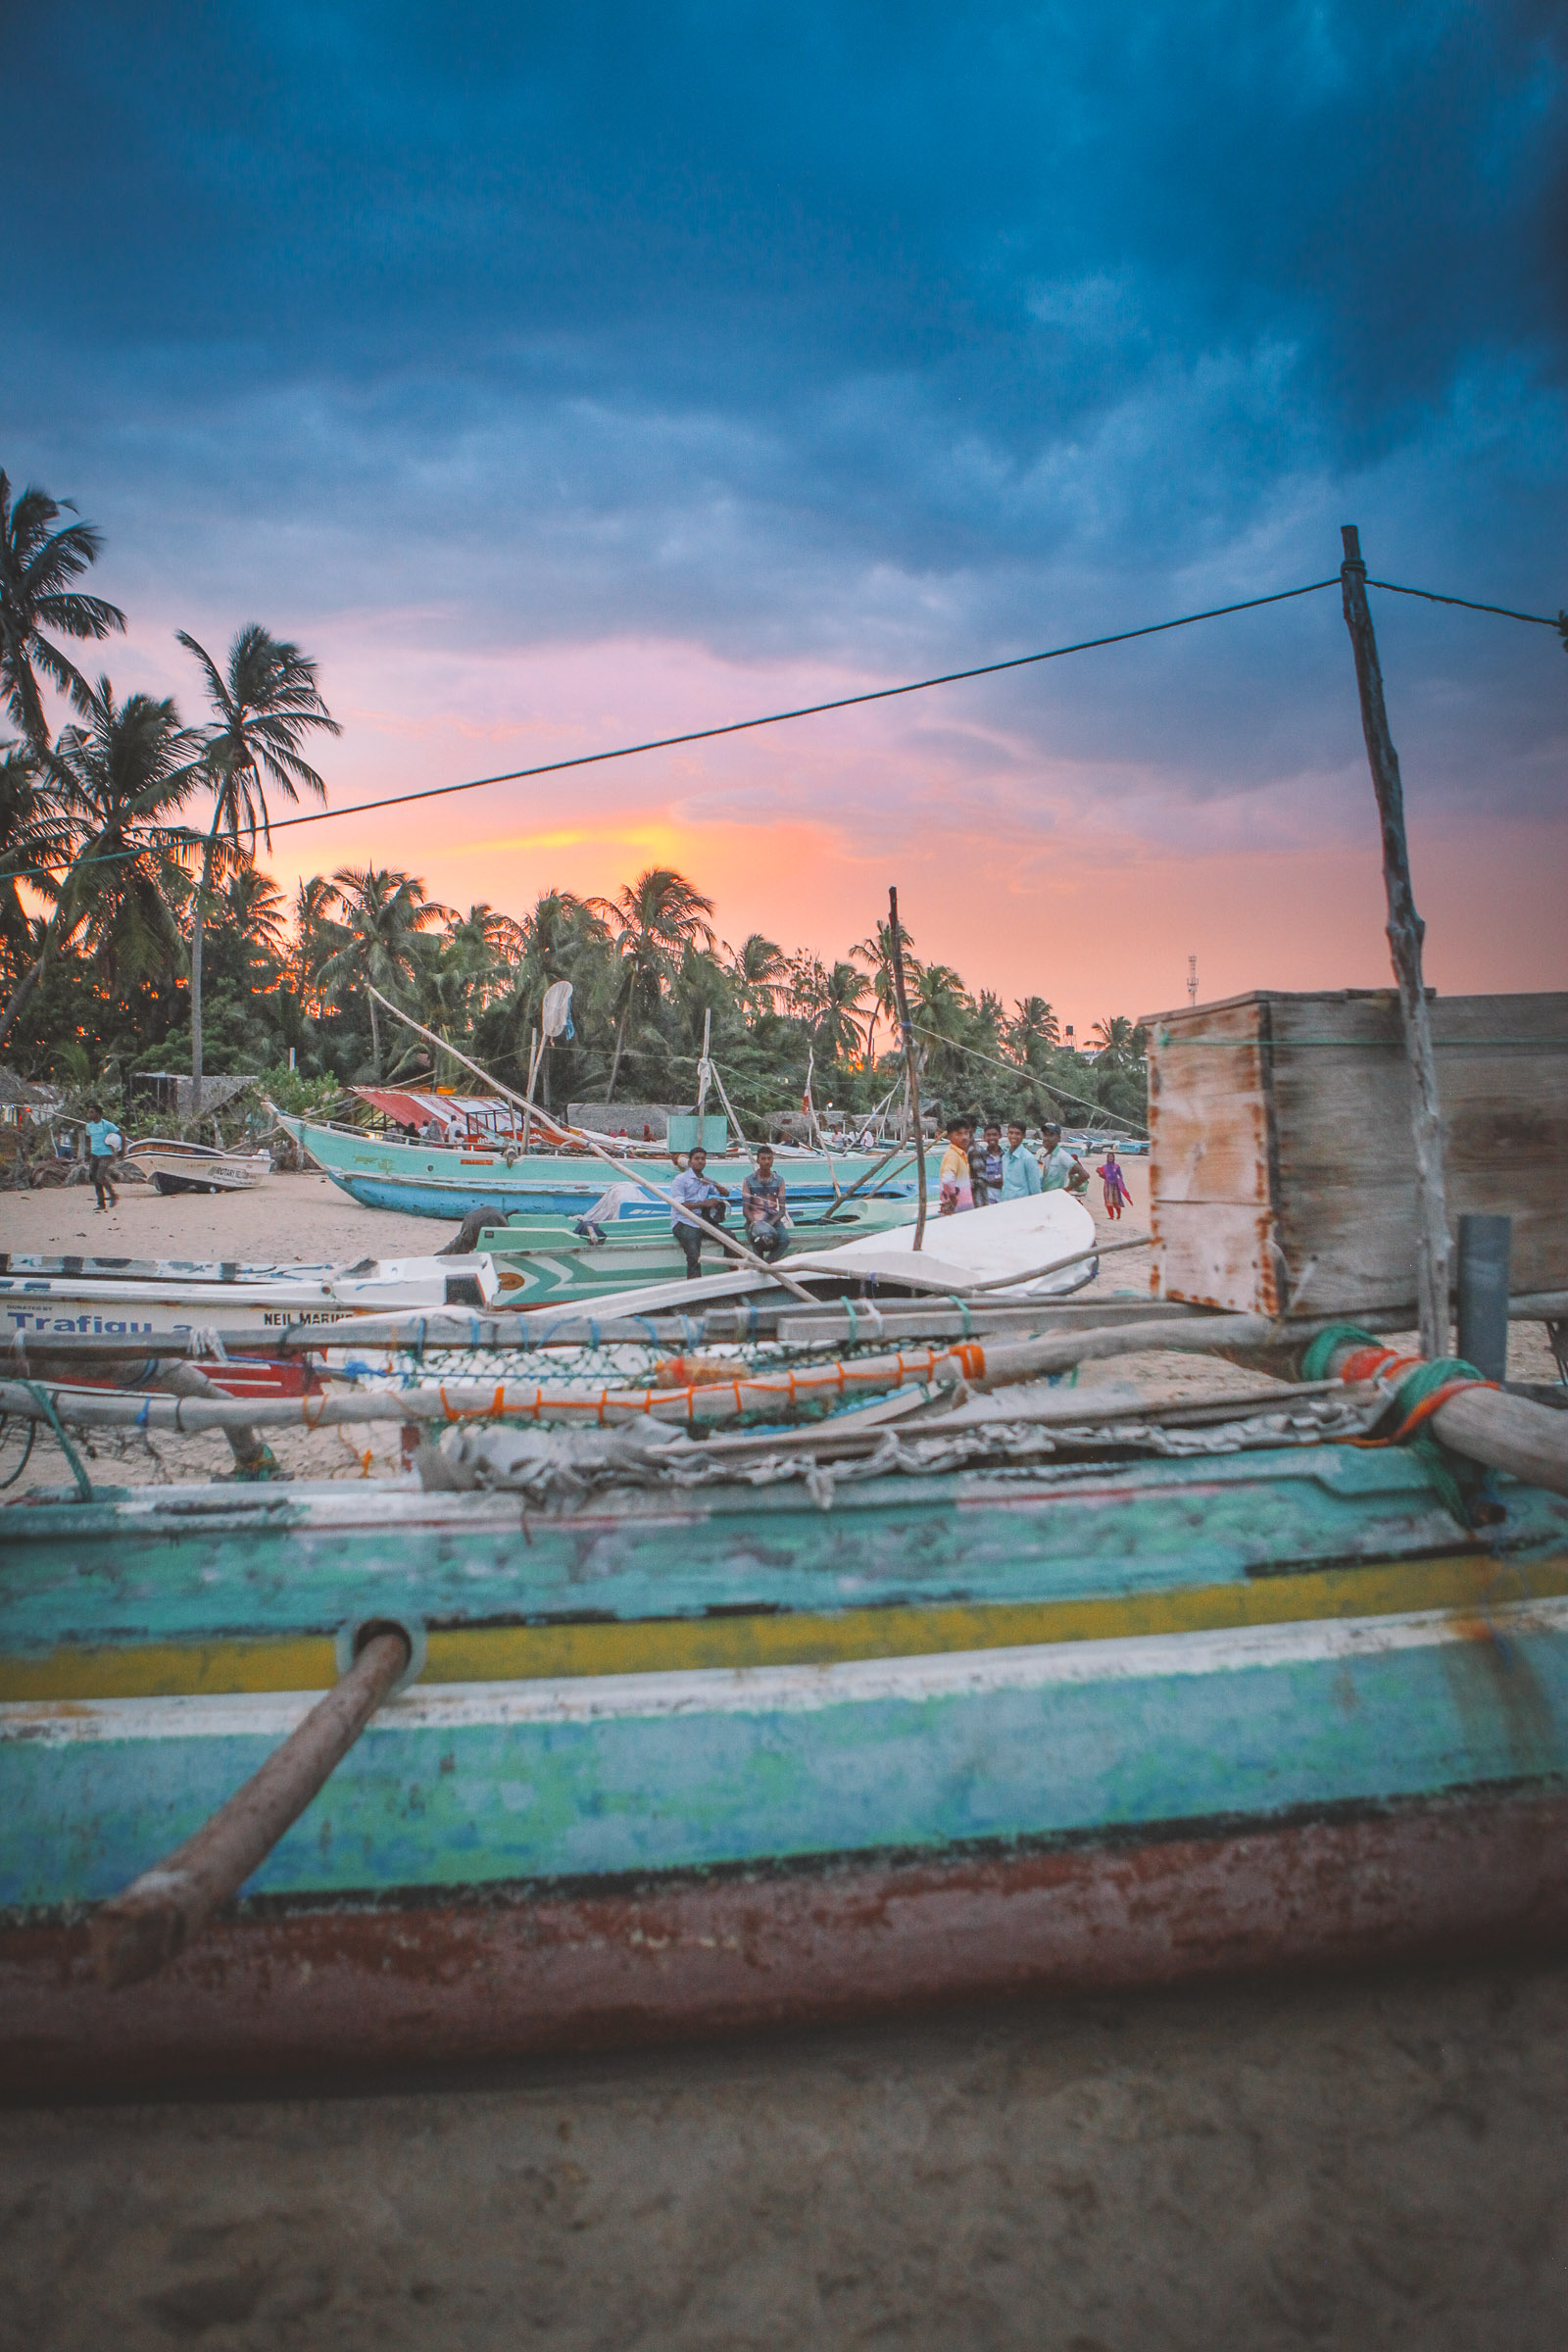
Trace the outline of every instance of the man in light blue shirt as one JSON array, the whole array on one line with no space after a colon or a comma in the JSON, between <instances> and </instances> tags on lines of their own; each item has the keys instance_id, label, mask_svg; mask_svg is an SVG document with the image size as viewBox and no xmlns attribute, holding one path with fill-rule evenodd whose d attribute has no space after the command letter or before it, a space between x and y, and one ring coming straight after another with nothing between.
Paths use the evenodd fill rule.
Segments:
<instances>
[{"instance_id":1,"label":"man in light blue shirt","mask_svg":"<svg viewBox=\"0 0 1568 2352\"><path fill-rule=\"evenodd\" d=\"M100 1102L92 1102L87 1106L89 1114L86 1130L90 1171L95 1191L95 1206L98 1213L118 1204L118 1196L111 1181L115 1157L123 1148L123 1137L115 1122L105 1118Z\"/></svg>"},{"instance_id":2,"label":"man in light blue shirt","mask_svg":"<svg viewBox=\"0 0 1568 2352\"><path fill-rule=\"evenodd\" d=\"M687 1168L676 1175L668 1189L674 1203L672 1230L686 1259L687 1279L697 1279L701 1272L701 1249L707 1227L721 1221L729 1193L706 1178L706 1152L699 1146L691 1152Z\"/></svg>"},{"instance_id":3,"label":"man in light blue shirt","mask_svg":"<svg viewBox=\"0 0 1568 2352\"><path fill-rule=\"evenodd\" d=\"M1004 1202L1040 1194L1043 1183L1041 1168L1034 1154L1025 1146L1025 1130L1021 1122L1013 1121L1008 1123L1006 1148L1002 1154L1001 1199Z\"/></svg>"}]
</instances>

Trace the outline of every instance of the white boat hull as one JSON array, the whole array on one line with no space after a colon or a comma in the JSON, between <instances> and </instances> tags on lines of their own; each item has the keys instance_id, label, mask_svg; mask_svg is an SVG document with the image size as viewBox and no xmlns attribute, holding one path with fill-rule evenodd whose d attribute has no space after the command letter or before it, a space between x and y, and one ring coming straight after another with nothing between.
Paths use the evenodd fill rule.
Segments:
<instances>
[{"instance_id":1,"label":"white boat hull","mask_svg":"<svg viewBox=\"0 0 1568 2352\"><path fill-rule=\"evenodd\" d=\"M249 1276L244 1268L222 1269L215 1279L39 1273L12 1270L0 1277L0 1336L141 1336L186 1342L193 1331L274 1332L299 1324L337 1325L369 1313L491 1307L500 1296L500 1284L490 1257L371 1261L364 1271L284 1269Z\"/></svg>"}]
</instances>

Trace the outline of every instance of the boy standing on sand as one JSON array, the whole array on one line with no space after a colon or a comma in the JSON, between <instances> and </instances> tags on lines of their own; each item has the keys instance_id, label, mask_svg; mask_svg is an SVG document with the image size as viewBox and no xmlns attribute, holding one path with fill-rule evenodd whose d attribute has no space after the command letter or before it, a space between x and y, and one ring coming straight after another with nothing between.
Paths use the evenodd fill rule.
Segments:
<instances>
[{"instance_id":1,"label":"boy standing on sand","mask_svg":"<svg viewBox=\"0 0 1568 2352\"><path fill-rule=\"evenodd\" d=\"M93 1102L88 1104L89 1120L86 1128L91 1176L94 1187L96 1213L103 1213L107 1207L118 1205L118 1197L112 1181L113 1160L123 1148L123 1137L116 1123L105 1118L100 1102Z\"/></svg>"},{"instance_id":2,"label":"boy standing on sand","mask_svg":"<svg viewBox=\"0 0 1568 2352\"><path fill-rule=\"evenodd\" d=\"M960 1116L950 1120L947 1127L948 1143L939 1169L940 1199L939 1214L949 1215L974 1207L971 1180L970 1146L973 1134L972 1121Z\"/></svg>"},{"instance_id":3,"label":"boy standing on sand","mask_svg":"<svg viewBox=\"0 0 1568 2352\"><path fill-rule=\"evenodd\" d=\"M1046 1191L1085 1189L1088 1178L1081 1169L1081 1164L1063 1144L1060 1125L1048 1121L1043 1130L1043 1174L1042 1189ZM1075 1187L1072 1181L1075 1170L1082 1179L1082 1184Z\"/></svg>"},{"instance_id":4,"label":"boy standing on sand","mask_svg":"<svg viewBox=\"0 0 1568 2352\"><path fill-rule=\"evenodd\" d=\"M1004 1170L1001 1128L999 1122L987 1122L984 1131L984 1177L987 1204L999 1202L1003 1197Z\"/></svg>"}]
</instances>

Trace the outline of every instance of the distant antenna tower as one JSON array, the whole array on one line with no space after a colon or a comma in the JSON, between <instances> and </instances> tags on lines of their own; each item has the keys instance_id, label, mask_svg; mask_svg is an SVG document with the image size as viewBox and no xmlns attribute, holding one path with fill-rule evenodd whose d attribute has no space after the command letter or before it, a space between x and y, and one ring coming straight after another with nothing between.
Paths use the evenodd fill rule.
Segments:
<instances>
[{"instance_id":1,"label":"distant antenna tower","mask_svg":"<svg viewBox=\"0 0 1568 2352\"><path fill-rule=\"evenodd\" d=\"M1189 974L1187 984L1190 1004L1196 1005L1199 985L1198 972L1198 960L1196 955L1189 955Z\"/></svg>"}]
</instances>

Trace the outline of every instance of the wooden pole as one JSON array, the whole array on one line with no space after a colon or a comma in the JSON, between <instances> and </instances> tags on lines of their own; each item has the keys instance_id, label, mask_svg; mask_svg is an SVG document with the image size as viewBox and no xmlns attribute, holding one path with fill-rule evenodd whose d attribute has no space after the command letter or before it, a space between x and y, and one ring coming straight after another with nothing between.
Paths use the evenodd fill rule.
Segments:
<instances>
[{"instance_id":1,"label":"wooden pole","mask_svg":"<svg viewBox=\"0 0 1568 2352\"><path fill-rule=\"evenodd\" d=\"M1429 1359L1448 1354L1449 1242L1446 1222L1441 1109L1422 965L1424 927L1413 901L1398 759L1390 734L1375 634L1366 596L1366 568L1360 550L1357 525L1343 525L1342 590L1345 615L1354 655L1364 735L1381 826L1388 914L1387 933L1400 1002L1406 1057L1410 1074L1410 1106L1416 1176L1417 1310L1422 1351Z\"/></svg>"},{"instance_id":2,"label":"wooden pole","mask_svg":"<svg viewBox=\"0 0 1568 2352\"><path fill-rule=\"evenodd\" d=\"M904 1040L914 1147L918 1203L912 1246L916 1253L922 1250L927 1211L927 1184L917 1054L907 1002L896 888L890 888L890 928L897 1007Z\"/></svg>"},{"instance_id":3,"label":"wooden pole","mask_svg":"<svg viewBox=\"0 0 1568 2352\"><path fill-rule=\"evenodd\" d=\"M190 1839L95 1912L89 1934L97 1975L112 1989L152 1976L197 1936L219 1908L233 1896L319 1790L410 1664L409 1637L393 1626L368 1635L348 1672L241 1788Z\"/></svg>"},{"instance_id":4,"label":"wooden pole","mask_svg":"<svg viewBox=\"0 0 1568 2352\"><path fill-rule=\"evenodd\" d=\"M530 1030L530 1055L526 1087L521 1151L526 1157L531 1150L532 1108L538 1065L542 1050L538 1030Z\"/></svg>"}]
</instances>

